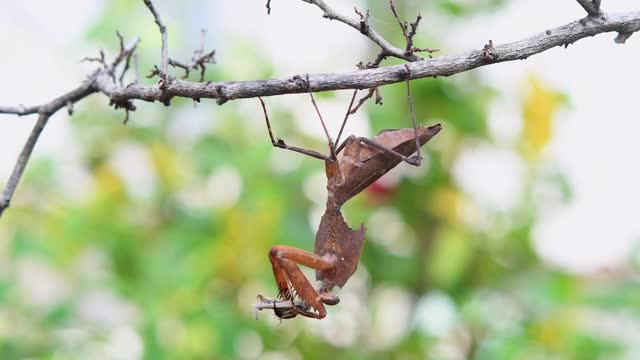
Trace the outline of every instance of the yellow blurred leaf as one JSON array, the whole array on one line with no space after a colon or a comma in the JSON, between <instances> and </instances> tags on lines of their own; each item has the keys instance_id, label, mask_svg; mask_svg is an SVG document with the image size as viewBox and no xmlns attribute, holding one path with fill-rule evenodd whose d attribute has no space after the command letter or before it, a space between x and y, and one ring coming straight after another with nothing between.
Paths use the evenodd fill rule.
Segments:
<instances>
[{"instance_id":1,"label":"yellow blurred leaf","mask_svg":"<svg viewBox=\"0 0 640 360\"><path fill-rule=\"evenodd\" d=\"M216 274L237 285L256 273L269 269L268 251L281 217L278 205L274 204L265 198L258 198L254 204L254 208L250 210L246 208L238 207L229 208L223 216L223 223L222 230L207 255L207 267L214 265Z\"/></svg>"},{"instance_id":2,"label":"yellow blurred leaf","mask_svg":"<svg viewBox=\"0 0 640 360\"><path fill-rule=\"evenodd\" d=\"M176 158L176 156L172 149L165 144L158 142L151 144L149 152L155 169L159 177L164 185L170 188L175 188L179 183L182 177L179 171L180 165Z\"/></svg>"},{"instance_id":3,"label":"yellow blurred leaf","mask_svg":"<svg viewBox=\"0 0 640 360\"><path fill-rule=\"evenodd\" d=\"M450 223L456 223L458 218L458 207L460 200L460 195L456 189L450 186L443 186L435 189L432 195L432 199L428 203L430 212L435 216L444 221Z\"/></svg>"},{"instance_id":4,"label":"yellow blurred leaf","mask_svg":"<svg viewBox=\"0 0 640 360\"><path fill-rule=\"evenodd\" d=\"M548 144L552 137L553 116L563 102L563 98L562 94L548 87L533 75L529 80L529 87L522 103L524 124L522 138L522 146L524 155L530 159L538 156L543 148Z\"/></svg>"},{"instance_id":5,"label":"yellow blurred leaf","mask_svg":"<svg viewBox=\"0 0 640 360\"><path fill-rule=\"evenodd\" d=\"M187 358L203 359L208 358L209 354L215 354L219 349L220 343L219 336L220 336L216 329L204 320L195 320L188 324L187 325L187 335L184 339L185 343L180 346L181 350Z\"/></svg>"},{"instance_id":6,"label":"yellow blurred leaf","mask_svg":"<svg viewBox=\"0 0 640 360\"><path fill-rule=\"evenodd\" d=\"M426 270L429 277L437 287L450 288L456 285L463 277L475 250L470 242L470 235L457 227L449 227L441 230L437 236L430 254L430 258Z\"/></svg>"},{"instance_id":7,"label":"yellow blurred leaf","mask_svg":"<svg viewBox=\"0 0 640 360\"><path fill-rule=\"evenodd\" d=\"M565 345L571 331L570 326L572 321L570 313L564 312L563 313L548 317L535 324L532 328L532 334L535 339L548 350L556 352L561 350Z\"/></svg>"},{"instance_id":8,"label":"yellow blurred leaf","mask_svg":"<svg viewBox=\"0 0 640 360\"><path fill-rule=\"evenodd\" d=\"M120 200L125 196L125 186L121 178L105 163L104 163L95 169L95 188L96 197L98 201L111 199Z\"/></svg>"}]
</instances>

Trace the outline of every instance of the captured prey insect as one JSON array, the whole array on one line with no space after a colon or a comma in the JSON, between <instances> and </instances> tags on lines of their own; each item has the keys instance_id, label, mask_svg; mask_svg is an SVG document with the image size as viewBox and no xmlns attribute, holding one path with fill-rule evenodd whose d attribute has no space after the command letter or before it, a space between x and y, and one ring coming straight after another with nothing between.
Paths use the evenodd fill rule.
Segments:
<instances>
[{"instance_id":1,"label":"captured prey insect","mask_svg":"<svg viewBox=\"0 0 640 360\"><path fill-rule=\"evenodd\" d=\"M364 223L358 230L351 229L345 221L341 212L342 205L403 161L418 167L421 162L420 148L441 130L440 124L428 127L417 127L411 102L410 85L407 80L407 86L414 128L384 130L372 138L349 136L341 145L336 146L351 110L355 97L355 91L335 144L331 139L312 94L308 92L324 129L329 145L330 155L287 145L282 139L274 139L264 101L260 99L272 144L276 147L292 150L325 161L328 196L325 210L315 237L315 248L313 253L308 251L284 245L276 245L271 248L269 255L279 292L277 299L271 299L258 295L259 302L254 305L257 309L272 309L277 317L284 319L292 318L298 315L320 319L324 318L327 313L324 305L337 305L340 300L332 291L335 287L342 288L356 270L364 241L365 233ZM316 270L316 279L322 282L316 291L297 264L303 265Z\"/></svg>"}]
</instances>

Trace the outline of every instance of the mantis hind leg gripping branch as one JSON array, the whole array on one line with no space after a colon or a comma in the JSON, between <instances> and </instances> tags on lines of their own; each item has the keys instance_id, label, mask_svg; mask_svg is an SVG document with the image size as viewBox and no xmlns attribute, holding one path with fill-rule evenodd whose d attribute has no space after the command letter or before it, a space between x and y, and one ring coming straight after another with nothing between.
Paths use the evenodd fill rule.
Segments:
<instances>
[{"instance_id":1,"label":"mantis hind leg gripping branch","mask_svg":"<svg viewBox=\"0 0 640 360\"><path fill-rule=\"evenodd\" d=\"M335 144L331 139L311 91L309 95L318 115L328 141L329 155L310 150L287 145L283 140L274 138L264 101L260 98L270 138L275 147L286 149L324 160L327 179L328 196L325 211L316 234L314 253L285 245L276 245L271 248L269 255L278 289L278 298L272 299L258 295L257 309L271 309L278 318L285 319L301 316L320 319L325 317L327 313L324 305L337 305L340 300L332 291L335 287L342 288L356 270L364 242L365 232L364 224L357 230L351 229L345 221L341 212L342 205L403 161L418 167L421 163L420 148L441 130L440 124L428 127L417 127L410 92L410 84L407 79L407 89L413 124L413 128L383 130L373 138L350 136L341 144L336 146L352 108L356 93L355 90ZM297 265L303 265L316 270L316 279L321 282L320 288L316 290Z\"/></svg>"}]
</instances>

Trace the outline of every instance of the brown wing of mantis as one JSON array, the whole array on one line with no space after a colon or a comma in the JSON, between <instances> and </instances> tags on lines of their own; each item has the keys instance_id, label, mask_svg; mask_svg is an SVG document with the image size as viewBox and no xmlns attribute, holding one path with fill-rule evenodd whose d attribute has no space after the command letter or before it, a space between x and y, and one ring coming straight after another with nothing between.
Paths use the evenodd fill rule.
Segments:
<instances>
[{"instance_id":1,"label":"brown wing of mantis","mask_svg":"<svg viewBox=\"0 0 640 360\"><path fill-rule=\"evenodd\" d=\"M370 139L362 137L349 136L341 147L344 151L339 163L344 183L334 189L334 194L338 203L343 204L348 200L362 191L405 159L417 151L415 134L417 134L418 143L421 147L441 130L441 126L439 124L429 127L420 127L415 130L411 129L383 130L376 136Z\"/></svg>"}]
</instances>

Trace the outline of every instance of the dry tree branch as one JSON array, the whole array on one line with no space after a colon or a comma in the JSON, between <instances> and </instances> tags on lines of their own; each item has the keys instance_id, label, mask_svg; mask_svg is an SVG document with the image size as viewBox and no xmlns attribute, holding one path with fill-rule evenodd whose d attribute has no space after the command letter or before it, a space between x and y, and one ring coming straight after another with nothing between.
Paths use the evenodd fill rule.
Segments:
<instances>
[{"instance_id":1,"label":"dry tree branch","mask_svg":"<svg viewBox=\"0 0 640 360\"><path fill-rule=\"evenodd\" d=\"M456 55L448 55L409 63L410 79L444 76L449 76L494 63L524 59L558 46L565 46L584 38L607 32L619 32L617 39L640 30L640 12L609 14L603 17L580 19L515 42L492 46L491 56L487 56L487 47ZM124 87L107 82L99 89L115 103L136 99L148 101L164 101L172 97L182 97L195 99L206 98L217 99L220 105L228 100L299 93L307 92L307 83L298 76L284 78L247 81L194 82L176 79L167 81L163 90L157 85L130 84ZM365 69L344 73L309 74L311 92L351 89L368 89L383 85L395 83L406 80L406 71L402 65ZM37 107L0 107L0 113L9 113L23 115L37 112Z\"/></svg>"},{"instance_id":2,"label":"dry tree branch","mask_svg":"<svg viewBox=\"0 0 640 360\"><path fill-rule=\"evenodd\" d=\"M609 14L603 18L601 17L580 19L515 42L493 46L492 56L487 56L487 50L483 47L462 54L441 56L436 58L408 63L410 72L409 79L416 79L443 76L449 76L491 64L524 59L558 46L565 46L584 38L607 32L616 32L620 34L630 34L640 30L640 12ZM298 76L284 78L248 81L193 82L175 79L167 84L163 92L156 85L134 85L114 88L105 93L114 101L137 99L148 101L160 101L166 96L173 96L197 99L204 98L216 99L221 104L229 100L308 92L307 84ZM368 89L383 85L405 81L407 77L404 64L376 68L359 70L343 73L309 74L312 92L352 89Z\"/></svg>"},{"instance_id":3,"label":"dry tree branch","mask_svg":"<svg viewBox=\"0 0 640 360\"><path fill-rule=\"evenodd\" d=\"M494 63L524 59L557 46L566 46L583 38L607 32L617 32L616 43L623 43L635 32L640 31L640 12L608 14L600 12L600 0L578 1L589 12L589 16L512 43L495 45L491 41L483 47L460 54L424 60L412 52L421 50L413 47L407 36L412 37L420 18L404 31L407 46L403 49L393 46L367 24L367 15L360 14L361 20L350 19L337 13L322 0L302 0L322 9L326 18L342 22L361 32L383 49L375 61L376 67L364 66L359 70L345 73L309 74L307 82L299 75L287 78L247 81L194 82L176 79L166 74L169 61L166 38L166 27L150 0L144 0L160 30L162 39L162 59L158 74L162 77L156 85L137 84L138 70L135 64L136 82L123 86L116 81L115 68L124 61L128 64L131 57L138 63L134 51L139 39L135 39L125 46L121 46L121 51L109 66L100 56L102 66L96 70L77 88L45 104L33 106L0 106L0 114L14 114L19 116L38 113L38 120L17 161L10 178L0 198L0 216L8 206L39 136L51 115L66 106L71 111L74 103L96 92L101 92L110 98L110 105L128 112L136 110L132 100L159 101L168 106L172 97L182 97L195 99L211 98L222 104L229 100L288 94L349 89L374 89L380 86L415 79L443 76L449 76ZM377 67L384 58L392 56L411 62L403 65ZM202 50L187 67L195 69L197 63L213 59L213 52L205 54ZM368 99L374 93L369 90ZM128 70L126 63L123 72Z\"/></svg>"},{"instance_id":4,"label":"dry tree branch","mask_svg":"<svg viewBox=\"0 0 640 360\"><path fill-rule=\"evenodd\" d=\"M140 39L136 38L126 46L121 47L121 52L110 65L102 67L89 76L88 79L77 88L45 104L27 107L0 107L0 113L6 113L20 115L26 115L35 113L39 114L37 121L20 153L9 179L0 197L0 217L5 209L9 207L13 195L31 155L38 139L49 119L56 112L66 106L71 114L73 104L78 101L97 91L96 82L98 78L105 77L113 81L113 74L117 66L121 63L123 59L128 59L134 51Z\"/></svg>"}]
</instances>

